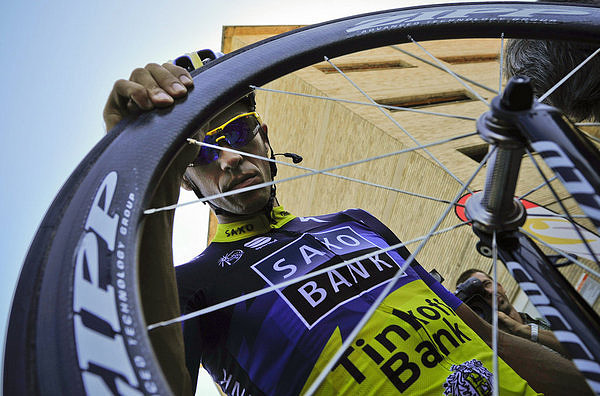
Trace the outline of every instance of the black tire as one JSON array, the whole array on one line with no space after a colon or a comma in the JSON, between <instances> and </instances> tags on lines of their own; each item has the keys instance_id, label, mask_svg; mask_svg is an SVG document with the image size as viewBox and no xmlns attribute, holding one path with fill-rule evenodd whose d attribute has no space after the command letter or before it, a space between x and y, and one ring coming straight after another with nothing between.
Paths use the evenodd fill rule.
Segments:
<instances>
[{"instance_id":1,"label":"black tire","mask_svg":"<svg viewBox=\"0 0 600 396\"><path fill-rule=\"evenodd\" d=\"M407 34L419 41L447 38L488 37L516 37L589 40L600 38L600 9L569 6L505 2L417 7L355 16L304 28L250 46L212 62L195 75L195 90L173 108L145 114L134 120L123 121L100 142L82 162L63 187L42 222L25 260L13 302L6 344L4 382L4 390L7 395L36 394L64 395L85 393L90 381L105 381L109 390L116 392L115 379L127 383L132 393L170 394L169 388L157 363L145 330L147 325L141 312L137 279L137 245L143 228L144 210L149 207L153 191L171 160L183 146L196 127L207 122L210 117L249 92L249 85L260 86L283 75L322 60L324 55L332 57L366 49L408 41ZM128 295L132 322L127 326L135 330L135 345L124 343L123 334L113 334L113 346L126 360L116 358L102 367L106 375L92 379L79 365L84 353L94 353L93 346L77 340L74 328L81 315L74 313L77 253L89 232L99 248L98 271L106 276L102 291L123 289ZM104 209L107 229L92 232L86 223L101 185L109 206ZM125 256L125 284L116 277L114 267L118 250ZM107 220L117 215L120 220L129 206L129 221L125 235L118 233L118 225ZM98 312L118 312L118 299L112 298L113 306L87 306L91 316ZM103 232L117 235L110 243L121 244L119 250L101 240ZM140 361L144 361L144 379L137 369ZM125 324L119 316L118 327L123 330ZM152 143L140 145L140 141Z\"/></svg>"}]
</instances>

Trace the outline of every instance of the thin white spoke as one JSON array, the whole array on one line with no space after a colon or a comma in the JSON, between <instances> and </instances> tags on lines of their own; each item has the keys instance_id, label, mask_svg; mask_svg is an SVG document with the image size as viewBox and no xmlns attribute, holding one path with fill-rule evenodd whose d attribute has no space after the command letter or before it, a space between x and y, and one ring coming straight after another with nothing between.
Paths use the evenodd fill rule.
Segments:
<instances>
[{"instance_id":1,"label":"thin white spoke","mask_svg":"<svg viewBox=\"0 0 600 396\"><path fill-rule=\"evenodd\" d=\"M197 141L193 139L188 139L189 142L200 146L204 146L220 150L234 153L250 157L291 167L305 171L311 172L311 174L320 173L324 175L371 186L425 199L448 204L450 201L404 190L351 177L335 174L324 170L320 171L315 169L295 164L264 157L250 153ZM434 145L439 145L477 135L478 134L474 132L434 142ZM375 156L363 161L372 161L384 158L388 156L402 154L410 151L401 150L400 152L389 153L382 156ZM330 170L340 169L347 166L357 165L358 163L343 164Z\"/></svg>"},{"instance_id":2,"label":"thin white spoke","mask_svg":"<svg viewBox=\"0 0 600 396\"><path fill-rule=\"evenodd\" d=\"M335 365L342 355L350 345L381 303L387 296L405 270L414 260L417 255L449 213L455 206L451 203L430 230L426 237L409 257L391 280L382 291L351 332L338 350L325 366L306 392L304 396L312 396L319 386ZM495 148L488 152L467 183L470 184L485 164L490 156L495 150ZM455 203L460 199L466 190L466 186L464 184L452 202Z\"/></svg>"},{"instance_id":3,"label":"thin white spoke","mask_svg":"<svg viewBox=\"0 0 600 396\"><path fill-rule=\"evenodd\" d=\"M301 276L273 285L255 291L190 313L168 320L154 323L147 326L148 331L158 328L185 321L195 317L204 315L257 297L286 287L296 283L301 282L336 269L338 269L375 256L393 250L424 240L427 236L422 236L405 242L402 242L356 257L351 260L341 262ZM469 224L467 221L436 231L432 236L439 235Z\"/></svg>"},{"instance_id":4,"label":"thin white spoke","mask_svg":"<svg viewBox=\"0 0 600 396\"><path fill-rule=\"evenodd\" d=\"M438 69L443 71L447 71L444 68L428 60L410 52L403 49L393 44L391 47L401 52L418 60ZM483 89L495 94L499 93L493 89L486 86L461 74L455 73L459 78L472 84Z\"/></svg>"},{"instance_id":5,"label":"thin white spoke","mask_svg":"<svg viewBox=\"0 0 600 396\"><path fill-rule=\"evenodd\" d=\"M547 185L547 183L544 182L517 198L520 200L524 199L531 194L539 190ZM554 216L563 218L568 219L569 217L559 213L554 212L553 215ZM544 214L535 214L527 213L528 217L548 216ZM573 218L588 218L584 215L575 215L571 214L570 216ZM557 180L557 176L550 177L548 180L548 184L556 180ZM549 205L556 203L556 201L544 205L540 205L546 209ZM572 198L571 196L566 198Z\"/></svg>"},{"instance_id":6,"label":"thin white spoke","mask_svg":"<svg viewBox=\"0 0 600 396\"><path fill-rule=\"evenodd\" d=\"M597 271L571 256L559 249L542 240L542 239L530 233L521 227L518 229L524 234L557 253L583 269L589 272L598 278L600 278L600 273Z\"/></svg>"},{"instance_id":7,"label":"thin white spoke","mask_svg":"<svg viewBox=\"0 0 600 396\"><path fill-rule=\"evenodd\" d=\"M537 100L540 102L542 102L551 94L557 89L566 81L580 69L590 60L600 52L600 47L598 49L572 70L564 77Z\"/></svg>"},{"instance_id":8,"label":"thin white spoke","mask_svg":"<svg viewBox=\"0 0 600 396\"><path fill-rule=\"evenodd\" d=\"M499 80L498 93L499 95L502 91L503 78L504 64L504 33L502 33L501 36L500 56L499 63Z\"/></svg>"},{"instance_id":9,"label":"thin white spoke","mask_svg":"<svg viewBox=\"0 0 600 396\"><path fill-rule=\"evenodd\" d=\"M552 205L557 204L560 206L562 201L563 202L569 200L575 200L575 198L571 195L560 198L557 194L553 197L555 198L553 201L545 203L543 206L547 208L548 208Z\"/></svg>"},{"instance_id":10,"label":"thin white spoke","mask_svg":"<svg viewBox=\"0 0 600 396\"><path fill-rule=\"evenodd\" d=\"M291 163L276 160L269 158L224 147L197 141L193 139L188 139L191 143L216 149L234 153L270 162L272 162L284 165L305 171L312 172L308 175L319 173L329 176L370 186L388 190L403 194L417 197L442 203L450 203L450 201L400 189L351 177L336 174L323 170L320 171L315 169ZM458 136L435 142L438 144L443 144L455 140L476 135L476 133L470 133L470 134ZM384 157L377 156L363 161L373 161ZM405 153L403 150L402 153L393 153L385 154L385 156L394 155ZM350 166L348 163L335 168L339 169L346 166ZM275 183L277 184L288 179L283 179ZM219 198L216 195L215 197L210 199Z\"/></svg>"},{"instance_id":11,"label":"thin white spoke","mask_svg":"<svg viewBox=\"0 0 600 396\"><path fill-rule=\"evenodd\" d=\"M551 215L545 214L528 213L527 216L530 217L548 217ZM569 217L560 213L552 212L552 217L559 217L565 219L569 219ZM587 216L583 215L575 215L571 214L570 217L574 218L573 219L577 218L581 218L583 219L588 218ZM544 207L546 206L541 206Z\"/></svg>"},{"instance_id":12,"label":"thin white spoke","mask_svg":"<svg viewBox=\"0 0 600 396\"><path fill-rule=\"evenodd\" d=\"M527 147L526 152L528 156L534 165L538 172L546 182L551 192L564 213L568 217L569 221L573 228L576 232L590 254L590 256L595 260L596 264L600 266L600 262L584 237L576 222L575 222L562 202L558 196L555 190L549 183L547 178L543 172L539 165Z\"/></svg>"},{"instance_id":13,"label":"thin white spoke","mask_svg":"<svg viewBox=\"0 0 600 396\"><path fill-rule=\"evenodd\" d=\"M539 190L545 186L548 183L544 182L539 185L535 187L529 191L522 195L518 198L519 200L523 199L529 195ZM557 176L554 176L547 181L550 182L551 182L557 179Z\"/></svg>"},{"instance_id":14,"label":"thin white spoke","mask_svg":"<svg viewBox=\"0 0 600 396\"><path fill-rule=\"evenodd\" d=\"M492 239L492 258L493 264L492 274L493 284L492 319L492 338L493 360L493 396L499 396L499 380L498 357L498 306L497 299L498 295L497 278L497 246L496 231L494 229Z\"/></svg>"},{"instance_id":15,"label":"thin white spoke","mask_svg":"<svg viewBox=\"0 0 600 396\"><path fill-rule=\"evenodd\" d=\"M554 176L550 178L549 177L548 182L545 181L519 197L518 198L519 200L524 199L531 194L539 190L544 187L548 184L548 185L555 180L557 180L557 176ZM569 219L569 217L565 215L559 213L553 212L553 216L562 218ZM545 214L534 214L528 213L527 216L530 217L534 217L539 216L537 217L549 216ZM573 218L588 218L584 215L577 215L569 214ZM541 205L541 207L547 208L552 204L556 203L556 199L554 202L546 203L548 204ZM566 197L566 199L573 198L571 197Z\"/></svg>"},{"instance_id":16,"label":"thin white spoke","mask_svg":"<svg viewBox=\"0 0 600 396\"><path fill-rule=\"evenodd\" d=\"M383 105L376 102L374 103L363 102L324 96L313 95L267 88L257 87L250 84L250 88L256 90L274 93L285 94L295 96L326 100L330 101L337 102L367 106L382 108L390 110L403 111L411 112L435 116L439 116L449 118L476 121L476 118L472 117L435 112L425 110L403 107L387 105Z\"/></svg>"},{"instance_id":17,"label":"thin white spoke","mask_svg":"<svg viewBox=\"0 0 600 396\"><path fill-rule=\"evenodd\" d=\"M224 147L212 145L189 138L188 141L192 144L196 144L222 150L287 166L298 168L304 170L309 170L309 173L286 178L275 181L271 181L206 197L197 200L165 206L160 208L151 208L144 211L144 214L149 215L157 212L171 210L181 207L241 193L273 185L282 183L317 174L324 174L331 176L345 179L347 177L329 173L332 171L361 164L367 162L402 154L445 143L455 140L473 136L477 133L470 133L463 135L454 137L416 147L404 149L343 164L320 170L316 170L311 168L302 167L298 165L272 159ZM421 197L446 203L447 201L436 198L419 195ZM411 195L417 195L416 193L404 192ZM399 193L405 191L397 190Z\"/></svg>"},{"instance_id":18,"label":"thin white spoke","mask_svg":"<svg viewBox=\"0 0 600 396\"><path fill-rule=\"evenodd\" d=\"M432 54L424 48L421 44L416 41L409 35L408 38L420 48L428 55L443 69L452 76L479 100L484 103L488 106L490 105L488 101L484 98L471 87L464 82L461 78Z\"/></svg>"},{"instance_id":19,"label":"thin white spoke","mask_svg":"<svg viewBox=\"0 0 600 396\"><path fill-rule=\"evenodd\" d=\"M364 96L372 103L376 103L372 98L353 81L342 71L328 58L324 57L325 60L333 67L354 87ZM432 158L444 171L458 182L461 186L465 187L470 194L472 191L468 189L468 184L467 186L456 176L440 161L428 150L424 148L424 152ZM410 134L405 128L401 126L399 122L392 117L389 113L380 108L378 109L407 136L416 144L422 146L419 141Z\"/></svg>"},{"instance_id":20,"label":"thin white spoke","mask_svg":"<svg viewBox=\"0 0 600 396\"><path fill-rule=\"evenodd\" d=\"M590 133L583 131L580 130L585 136L594 141L600 143L600 138L599 138L595 136L590 134Z\"/></svg>"}]
</instances>

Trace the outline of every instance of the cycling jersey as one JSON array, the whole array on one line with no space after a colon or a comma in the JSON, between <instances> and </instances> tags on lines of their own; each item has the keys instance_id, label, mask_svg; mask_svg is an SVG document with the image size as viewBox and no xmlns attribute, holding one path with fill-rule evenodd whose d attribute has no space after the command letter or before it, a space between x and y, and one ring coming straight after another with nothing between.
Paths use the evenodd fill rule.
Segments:
<instances>
[{"instance_id":1,"label":"cycling jersey","mask_svg":"<svg viewBox=\"0 0 600 396\"><path fill-rule=\"evenodd\" d=\"M295 217L279 207L273 210L273 222L262 216L239 222L218 226L216 237L205 251L189 263L176 268L182 310L187 313L302 276L336 264L340 266L282 288L184 322L186 361L194 382L200 362L228 395L297 395L306 390L410 254L405 248L377 252L399 241L391 231L368 212L356 209L314 217ZM482 395L491 394L491 350L453 311L462 303L415 262L406 269L383 302L339 360L319 389L318 394L427 394ZM501 362L502 394L536 394L508 366Z\"/></svg>"}]
</instances>

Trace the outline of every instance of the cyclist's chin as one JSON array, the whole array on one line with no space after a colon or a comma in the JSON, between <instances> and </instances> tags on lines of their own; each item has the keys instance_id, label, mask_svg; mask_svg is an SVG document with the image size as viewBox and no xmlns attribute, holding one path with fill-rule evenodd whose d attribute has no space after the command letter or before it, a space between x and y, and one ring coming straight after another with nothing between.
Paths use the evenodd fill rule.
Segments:
<instances>
[{"instance_id":1,"label":"cyclist's chin","mask_svg":"<svg viewBox=\"0 0 600 396\"><path fill-rule=\"evenodd\" d=\"M228 199L219 206L232 213L239 215L248 215L261 212L268 202L270 197L270 188L262 188L264 189L254 190L228 197Z\"/></svg>"}]
</instances>

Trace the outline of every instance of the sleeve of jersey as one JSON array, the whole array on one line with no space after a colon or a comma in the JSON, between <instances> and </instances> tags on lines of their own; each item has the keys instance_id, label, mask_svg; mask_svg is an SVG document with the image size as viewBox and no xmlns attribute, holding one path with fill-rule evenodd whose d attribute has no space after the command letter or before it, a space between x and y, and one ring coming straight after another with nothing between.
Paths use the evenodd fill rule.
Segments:
<instances>
[{"instance_id":1,"label":"sleeve of jersey","mask_svg":"<svg viewBox=\"0 0 600 396\"><path fill-rule=\"evenodd\" d=\"M455 309L462 304L462 301L459 299L434 278L420 265L416 264L417 265L411 265L411 267L424 282L428 285L431 290L447 304L453 309Z\"/></svg>"}]
</instances>

